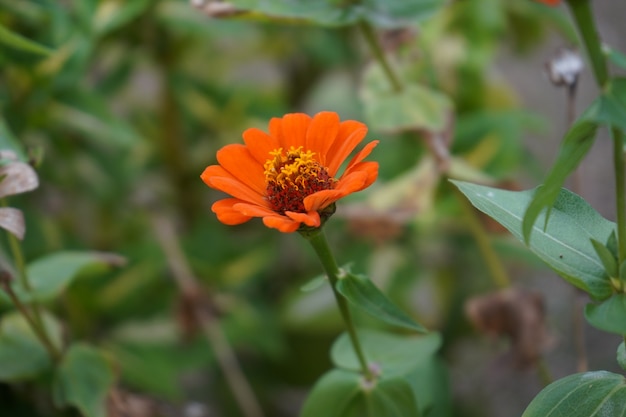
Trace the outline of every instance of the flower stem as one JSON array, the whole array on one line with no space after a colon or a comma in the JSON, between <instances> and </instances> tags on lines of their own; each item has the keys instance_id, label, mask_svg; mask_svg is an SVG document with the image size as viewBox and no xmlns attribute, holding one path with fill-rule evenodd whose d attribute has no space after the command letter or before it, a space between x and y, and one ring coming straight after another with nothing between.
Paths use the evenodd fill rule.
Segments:
<instances>
[{"instance_id":1,"label":"flower stem","mask_svg":"<svg viewBox=\"0 0 626 417\"><path fill-rule=\"evenodd\" d=\"M569 6L573 16L575 23L578 28L592 67L594 76L599 87L604 88L608 82L609 76L605 55L602 51L601 46L590 5L590 0L566 0Z\"/></svg>"},{"instance_id":2,"label":"flower stem","mask_svg":"<svg viewBox=\"0 0 626 417\"><path fill-rule=\"evenodd\" d=\"M378 40L375 32L372 26L368 23L362 20L359 24L359 28L363 34L375 58L381 66L392 87L395 92L400 92L403 90L403 86L400 80L395 73L387 60L384 52Z\"/></svg>"},{"instance_id":3,"label":"flower stem","mask_svg":"<svg viewBox=\"0 0 626 417\"><path fill-rule=\"evenodd\" d=\"M348 332L352 345L361 367L363 375L369 380L375 378L369 368L358 338L347 300L337 291L336 285L340 278L340 270L334 257L330 249L325 235L322 229L316 229L315 231L302 234L311 244L319 258L328 277L337 303Z\"/></svg>"}]
</instances>

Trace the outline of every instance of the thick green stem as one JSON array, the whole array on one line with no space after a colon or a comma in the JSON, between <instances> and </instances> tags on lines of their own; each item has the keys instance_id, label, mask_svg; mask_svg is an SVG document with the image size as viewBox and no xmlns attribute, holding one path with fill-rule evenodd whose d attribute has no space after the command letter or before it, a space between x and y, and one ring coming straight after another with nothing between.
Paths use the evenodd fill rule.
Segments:
<instances>
[{"instance_id":1,"label":"thick green stem","mask_svg":"<svg viewBox=\"0 0 626 417\"><path fill-rule=\"evenodd\" d=\"M626 207L625 178L624 147L623 134L621 129L613 128L612 131L615 184L617 219L617 229L619 248L619 266L626 260Z\"/></svg>"},{"instance_id":2,"label":"thick green stem","mask_svg":"<svg viewBox=\"0 0 626 417\"><path fill-rule=\"evenodd\" d=\"M378 40L375 32L372 26L368 23L362 20L359 24L359 28L362 32L375 58L380 64L392 87L395 92L400 92L404 89L402 83L395 73L391 66L387 60L384 52Z\"/></svg>"},{"instance_id":3,"label":"thick green stem","mask_svg":"<svg viewBox=\"0 0 626 417\"><path fill-rule=\"evenodd\" d=\"M337 291L336 285L340 277L341 272L331 251L324 233L322 229L318 229L314 231L301 234L310 242L319 258L327 275L341 314L346 326L351 341L362 370L363 375L368 379L373 379L374 377L367 364L366 359L360 344L349 308L347 300Z\"/></svg>"},{"instance_id":4,"label":"thick green stem","mask_svg":"<svg viewBox=\"0 0 626 417\"><path fill-rule=\"evenodd\" d=\"M602 50L590 5L590 0L566 0L569 6L590 60L594 76L599 87L604 89L609 79L609 74L605 56Z\"/></svg>"}]
</instances>

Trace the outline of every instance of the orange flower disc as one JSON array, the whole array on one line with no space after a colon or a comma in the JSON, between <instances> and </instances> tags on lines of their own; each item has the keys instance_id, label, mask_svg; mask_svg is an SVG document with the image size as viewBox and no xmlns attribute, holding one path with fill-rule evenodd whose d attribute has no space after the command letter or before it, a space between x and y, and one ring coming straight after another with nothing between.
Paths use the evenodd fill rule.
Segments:
<instances>
[{"instance_id":1,"label":"orange flower disc","mask_svg":"<svg viewBox=\"0 0 626 417\"><path fill-rule=\"evenodd\" d=\"M341 122L338 115L333 112L321 112L313 117L300 113L288 114L281 118L273 118L269 124L269 134L255 128L248 129L243 134L245 145L237 144L227 145L217 152L218 165L208 166L200 177L209 187L225 192L233 197L214 202L212 209L222 223L229 225L241 224L255 217L261 217L266 226L285 232L294 232L304 225L308 227L320 227L323 221L332 214L336 201L354 192L360 191L373 183L378 176L378 163L364 160L379 141L371 141L351 159L342 175L337 179L337 173L341 165L366 135L367 127L362 123L351 120Z\"/></svg>"}]
</instances>

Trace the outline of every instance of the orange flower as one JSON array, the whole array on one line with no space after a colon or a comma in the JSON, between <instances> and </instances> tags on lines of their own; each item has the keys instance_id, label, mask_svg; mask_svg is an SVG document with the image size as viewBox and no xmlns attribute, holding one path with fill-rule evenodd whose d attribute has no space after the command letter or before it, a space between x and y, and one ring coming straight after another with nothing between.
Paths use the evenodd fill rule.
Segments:
<instances>
[{"instance_id":1,"label":"orange flower","mask_svg":"<svg viewBox=\"0 0 626 417\"><path fill-rule=\"evenodd\" d=\"M341 165L366 135L367 127L362 123L351 120L341 122L335 112L321 112L313 117L300 113L288 114L281 118L270 119L268 134L254 127L243 132L244 144L229 144L217 152L218 165L208 166L200 177L210 187L233 196L213 203L212 210L223 224L236 225L249 221L252 217L261 217L266 226L287 233L296 231L303 225L314 228L319 227L334 211L334 202L350 194L368 187L376 180L378 173L378 162L364 161L379 141L370 142L351 159L342 175L337 179L337 173Z\"/></svg>"}]
</instances>

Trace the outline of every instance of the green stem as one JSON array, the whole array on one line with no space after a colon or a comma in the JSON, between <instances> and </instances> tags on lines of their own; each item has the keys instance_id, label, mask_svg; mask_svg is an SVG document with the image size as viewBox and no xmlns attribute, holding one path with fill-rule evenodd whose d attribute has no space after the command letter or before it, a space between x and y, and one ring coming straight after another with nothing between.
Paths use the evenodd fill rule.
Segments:
<instances>
[{"instance_id":1,"label":"green stem","mask_svg":"<svg viewBox=\"0 0 626 417\"><path fill-rule=\"evenodd\" d=\"M621 130L616 128L612 128L614 166L617 219L617 227L619 254L619 266L626 260L626 205L625 182L625 178L624 147L623 134Z\"/></svg>"},{"instance_id":2,"label":"green stem","mask_svg":"<svg viewBox=\"0 0 626 417\"><path fill-rule=\"evenodd\" d=\"M367 379L373 379L374 377L367 364L367 362L359 341L347 301L336 289L336 284L340 278L341 272L331 251L324 233L322 229L317 229L314 231L302 234L311 244L319 258L327 275L341 314L344 321L356 355L360 364L363 373Z\"/></svg>"},{"instance_id":3,"label":"green stem","mask_svg":"<svg viewBox=\"0 0 626 417\"><path fill-rule=\"evenodd\" d=\"M500 288L506 288L510 286L510 280L506 271L495 252L483 227L480 223L471 205L459 191L456 194L468 226L476 241L480 251L486 263L495 284Z\"/></svg>"},{"instance_id":4,"label":"green stem","mask_svg":"<svg viewBox=\"0 0 626 417\"><path fill-rule=\"evenodd\" d=\"M594 76L599 87L604 88L608 82L609 76L605 55L602 51L601 45L590 5L590 0L566 0L569 6L590 60Z\"/></svg>"},{"instance_id":5,"label":"green stem","mask_svg":"<svg viewBox=\"0 0 626 417\"><path fill-rule=\"evenodd\" d=\"M0 285L2 288L8 295L15 306L20 312L26 320L36 336L40 341L48 352L53 362L58 363L61 358L61 355L58 349L53 344L43 326L40 317L39 322L32 317L25 305L21 301L17 296L8 282L1 282Z\"/></svg>"},{"instance_id":6,"label":"green stem","mask_svg":"<svg viewBox=\"0 0 626 417\"><path fill-rule=\"evenodd\" d=\"M375 58L379 63L392 86L393 90L400 93L403 89L402 83L395 73L387 60L384 52L378 40L375 32L372 26L368 23L362 20L359 24L359 28L363 34Z\"/></svg>"}]
</instances>

